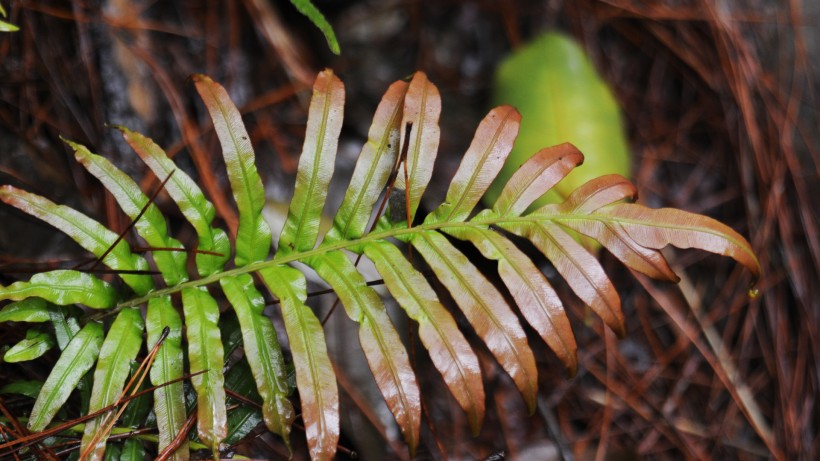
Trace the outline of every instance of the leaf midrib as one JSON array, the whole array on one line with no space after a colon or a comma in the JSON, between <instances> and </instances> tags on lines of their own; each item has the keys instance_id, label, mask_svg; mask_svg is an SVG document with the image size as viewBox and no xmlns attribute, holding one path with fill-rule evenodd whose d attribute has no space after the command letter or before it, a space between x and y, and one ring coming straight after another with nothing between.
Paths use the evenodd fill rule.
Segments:
<instances>
[{"instance_id":1,"label":"leaf midrib","mask_svg":"<svg viewBox=\"0 0 820 461\"><path fill-rule=\"evenodd\" d=\"M251 217L251 223L250 230L246 236L247 240L247 247L253 249L256 245L255 241L258 235L255 231L257 227L256 223L261 217L254 208L253 197L253 189L251 183L253 172L247 166L240 152L241 151L240 144L237 140L233 127L230 121L228 110L215 92L213 87L209 85L207 87L214 101L225 124L233 146L233 155L226 149L224 153L227 163L229 159L235 162L242 177L235 182L240 184L232 184L232 189L236 191L236 185L240 186L243 190L242 194L239 193L233 194L240 212L240 219L244 208L247 212L247 215ZM252 258L252 254L247 254L248 258ZM249 249L249 253L253 251ZM237 236L237 243L239 239Z\"/></svg>"},{"instance_id":2,"label":"leaf midrib","mask_svg":"<svg viewBox=\"0 0 820 461\"><path fill-rule=\"evenodd\" d=\"M484 165L488 156L494 151L499 138L504 134L504 130L510 118L514 112L509 109L493 133L490 143L485 147L482 154L477 161L476 165ZM465 211L461 210L465 201L473 196L469 192L473 190L473 187L479 176L482 171L477 171L469 177L467 183L460 194L458 199L448 214L446 220L453 220L455 214L461 214ZM472 210L467 210L465 217Z\"/></svg>"},{"instance_id":3,"label":"leaf midrib","mask_svg":"<svg viewBox=\"0 0 820 461\"><path fill-rule=\"evenodd\" d=\"M644 221L613 216L606 214L594 214L578 216L565 214L556 215L492 216L465 222L451 222L421 223L410 228L399 227L373 232L357 239L334 242L301 252L292 252L280 257L278 253L271 259L252 263L245 266L213 274L203 278L182 283L175 286L153 291L145 295L125 301L117 305L116 309L138 306L153 298L180 292L186 288L205 286L217 282L223 278L257 271L331 252L337 250L356 248L367 243L390 238L401 239L431 230L466 228L484 228L491 226L538 224L547 221L576 220L590 220L631 224L684 231L695 231L718 236L729 241L743 251L748 253L740 242L728 235L700 227L683 225L679 226L652 224L648 224Z\"/></svg>"},{"instance_id":4,"label":"leaf midrib","mask_svg":"<svg viewBox=\"0 0 820 461\"><path fill-rule=\"evenodd\" d=\"M537 288L521 269L514 259L505 257L504 249L500 246L496 236L498 234L491 230L487 229L480 229L480 234L486 235L485 239L497 250L498 254L518 275L520 280L524 282L527 286L529 291L533 294L537 292ZM543 301L540 296L533 295L540 309L551 326L566 353L571 354L571 349L565 341L564 336L558 333L559 329L555 323L548 307Z\"/></svg>"},{"instance_id":5,"label":"leaf midrib","mask_svg":"<svg viewBox=\"0 0 820 461\"><path fill-rule=\"evenodd\" d=\"M471 410L476 408L477 400L472 391L468 383L468 377L461 361L451 342L446 340L446 336L441 327L440 322L432 321L432 316L427 307L425 302L417 294L415 290L411 289L411 285L400 275L395 278L404 286L404 290L410 295L418 307L421 315L415 319L419 324L424 323L431 326L442 340L442 343L450 356L454 358L453 362L456 367L465 391L471 403ZM372 245L371 248L381 253L384 259L389 260L389 255L387 255L379 245Z\"/></svg>"},{"instance_id":6,"label":"leaf midrib","mask_svg":"<svg viewBox=\"0 0 820 461\"><path fill-rule=\"evenodd\" d=\"M516 358L516 362L521 363L519 359L522 355L519 347L511 337L507 329L503 326L501 321L495 314L494 310L484 302L484 297L477 293L473 286L465 280L465 277L453 263L453 261L433 243L428 235L423 233L419 236L425 240L428 246L435 251L441 257L441 261L445 264L450 271L459 281L461 286L468 292L477 305L490 321L497 331L500 332L505 342ZM520 369L525 378L529 390L533 392L532 385L532 380L526 366L521 364ZM486 341L484 335L476 329L477 333ZM504 366L505 362L497 356L499 362ZM489 331L486 333L490 334L493 332Z\"/></svg>"},{"instance_id":7,"label":"leaf midrib","mask_svg":"<svg viewBox=\"0 0 820 461\"><path fill-rule=\"evenodd\" d=\"M304 205L312 207L313 196L316 189L315 185L319 178L319 173L324 155L324 146L328 123L328 114L333 104L333 96L331 88L333 83L333 79L329 79L323 91L325 98L322 108L322 115L314 149L313 166L310 179L307 187ZM300 213L296 228L293 233L295 241L295 246L297 249L303 247L302 241L299 237L311 210L309 209ZM315 245L315 239L311 237L310 247Z\"/></svg>"}]
</instances>

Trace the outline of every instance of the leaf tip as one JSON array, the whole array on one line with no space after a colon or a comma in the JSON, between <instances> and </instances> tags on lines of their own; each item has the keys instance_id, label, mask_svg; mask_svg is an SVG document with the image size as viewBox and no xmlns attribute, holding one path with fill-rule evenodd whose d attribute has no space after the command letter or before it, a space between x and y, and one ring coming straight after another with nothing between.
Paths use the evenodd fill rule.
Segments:
<instances>
[{"instance_id":1,"label":"leaf tip","mask_svg":"<svg viewBox=\"0 0 820 461\"><path fill-rule=\"evenodd\" d=\"M207 75L199 73L194 73L196 74L191 74L188 79L193 82L195 83L206 82L212 81Z\"/></svg>"}]
</instances>

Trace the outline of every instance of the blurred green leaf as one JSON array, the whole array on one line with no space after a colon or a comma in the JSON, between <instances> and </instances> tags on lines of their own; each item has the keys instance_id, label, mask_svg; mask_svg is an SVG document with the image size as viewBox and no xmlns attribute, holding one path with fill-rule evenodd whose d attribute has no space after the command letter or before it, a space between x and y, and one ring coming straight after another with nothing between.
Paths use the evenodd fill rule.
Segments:
<instances>
[{"instance_id":1,"label":"blurred green leaf","mask_svg":"<svg viewBox=\"0 0 820 461\"><path fill-rule=\"evenodd\" d=\"M119 461L143 461L149 458L143 442L135 438L127 438L123 444L118 460Z\"/></svg>"},{"instance_id":2,"label":"blurred green leaf","mask_svg":"<svg viewBox=\"0 0 820 461\"><path fill-rule=\"evenodd\" d=\"M312 4L310 0L291 0L291 3L317 27L324 35L330 49L334 54L339 55L340 53L340 47L334 31L332 27L327 21L322 13Z\"/></svg>"},{"instance_id":3,"label":"blurred green leaf","mask_svg":"<svg viewBox=\"0 0 820 461\"><path fill-rule=\"evenodd\" d=\"M606 82L600 76L579 44L571 38L557 32L548 32L534 39L523 47L517 50L500 65L495 76L493 103L513 105L522 115L521 130L510 155L484 200L491 205L513 173L524 161L542 148L568 142L574 144L585 156L584 168L575 169L544 198L536 201L535 206L563 201L571 191L591 179L606 174L614 173L630 177L631 159L618 104Z\"/></svg>"},{"instance_id":4,"label":"blurred green leaf","mask_svg":"<svg viewBox=\"0 0 820 461\"><path fill-rule=\"evenodd\" d=\"M26 381L14 381L7 384L0 388L0 394L17 394L26 396L32 398L36 398L40 391L43 385L43 381L30 380Z\"/></svg>"},{"instance_id":5,"label":"blurred green leaf","mask_svg":"<svg viewBox=\"0 0 820 461\"><path fill-rule=\"evenodd\" d=\"M14 32L19 31L19 27L15 25L2 20L0 20L0 32Z\"/></svg>"},{"instance_id":6,"label":"blurred green leaf","mask_svg":"<svg viewBox=\"0 0 820 461\"><path fill-rule=\"evenodd\" d=\"M228 413L228 435L225 440L226 444L232 445L239 442L263 421L262 413L258 407L229 397L229 403L235 403L240 405ZM226 388L254 402L260 403L262 399L257 392L254 377L248 362L243 359L235 364L226 375L225 382Z\"/></svg>"}]
</instances>

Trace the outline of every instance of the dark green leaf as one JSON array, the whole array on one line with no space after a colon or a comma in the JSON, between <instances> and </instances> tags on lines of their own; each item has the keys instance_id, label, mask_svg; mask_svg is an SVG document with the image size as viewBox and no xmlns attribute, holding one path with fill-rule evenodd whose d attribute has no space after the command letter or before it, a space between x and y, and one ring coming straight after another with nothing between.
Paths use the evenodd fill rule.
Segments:
<instances>
[{"instance_id":1,"label":"dark green leaf","mask_svg":"<svg viewBox=\"0 0 820 461\"><path fill-rule=\"evenodd\" d=\"M148 459L148 455L143 442L135 438L127 438L124 443L120 454L119 461L142 461Z\"/></svg>"},{"instance_id":2,"label":"dark green leaf","mask_svg":"<svg viewBox=\"0 0 820 461\"><path fill-rule=\"evenodd\" d=\"M116 445L112 445L102 458L105 461L121 461L121 446L117 444ZM100 459L99 457L95 459Z\"/></svg>"},{"instance_id":3,"label":"dark green leaf","mask_svg":"<svg viewBox=\"0 0 820 461\"><path fill-rule=\"evenodd\" d=\"M226 368L231 362L231 356L235 350L242 346L242 335L243 333L237 317L234 313L227 312L222 314L220 317L219 326L224 349L225 364Z\"/></svg>"},{"instance_id":4,"label":"dark green leaf","mask_svg":"<svg viewBox=\"0 0 820 461\"><path fill-rule=\"evenodd\" d=\"M133 428L135 429L141 427L146 420L151 410L153 400L150 393L148 393L129 401L126 409L123 413L120 419L121 426ZM129 379L133 378L138 369L140 364L133 360L130 365ZM137 391L144 391L150 387L149 380L144 380Z\"/></svg>"},{"instance_id":5,"label":"dark green leaf","mask_svg":"<svg viewBox=\"0 0 820 461\"><path fill-rule=\"evenodd\" d=\"M229 397L229 403L236 403L240 406L228 412L228 435L223 443L231 445L239 442L263 421L262 412L255 406ZM261 402L261 398L256 391L256 383L248 362L240 359L230 370L226 375L225 382L226 388L255 402Z\"/></svg>"},{"instance_id":6,"label":"dark green leaf","mask_svg":"<svg viewBox=\"0 0 820 461\"><path fill-rule=\"evenodd\" d=\"M14 381L7 384L0 388L0 394L17 394L26 396L35 399L38 395L43 385L43 381L29 380L27 381Z\"/></svg>"}]
</instances>

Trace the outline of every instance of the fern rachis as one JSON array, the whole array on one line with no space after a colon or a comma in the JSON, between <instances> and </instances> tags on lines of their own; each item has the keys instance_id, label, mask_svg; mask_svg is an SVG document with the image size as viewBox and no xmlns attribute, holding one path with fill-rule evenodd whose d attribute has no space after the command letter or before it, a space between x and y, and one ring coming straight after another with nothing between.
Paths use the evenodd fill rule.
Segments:
<instances>
[{"instance_id":1,"label":"fern rachis","mask_svg":"<svg viewBox=\"0 0 820 461\"><path fill-rule=\"evenodd\" d=\"M395 241L408 243L451 294L474 330L515 383L531 410L535 408L538 370L518 316L503 296L507 290L522 314L573 373L577 366L575 340L559 297L525 251L508 239L507 232L527 239L552 262L573 290L621 337L626 331L617 293L596 259L566 232L570 229L594 238L628 266L649 276L674 281L676 277L657 250L669 244L684 248L695 247L734 258L758 276L760 268L748 242L731 229L709 218L677 210L654 210L622 200L635 198L635 187L619 176L599 177L576 190L564 203L525 211L584 159L570 144L543 149L522 166L504 188L491 210L473 211L503 165L517 134L520 117L512 107L495 108L481 123L442 204L422 219L415 219L438 149L441 102L436 88L419 72L408 82L395 82L384 95L332 229L320 239L319 223L334 165L344 101L344 85L329 71L323 71L316 81L294 195L276 251L270 256L271 232L261 214L265 197L250 141L240 116L224 89L203 75L193 80L210 114L222 147L232 191L240 215L235 239L212 224L216 211L193 180L176 166L151 139L120 126L119 131L157 177L168 180L165 188L197 233L196 279L186 274L184 252L154 251L154 261L166 285L162 288L148 274L122 274L130 295L91 274L68 270L49 271L0 289L0 298L22 302L35 296L47 300L42 309L77 303L119 314L117 319L135 316L135 308L148 305L145 326L150 346L167 326L169 333L151 370L151 383L159 385L182 377L182 320L172 302L181 300L187 334L191 379L197 394L199 439L217 455L229 431L222 370L224 355L216 290L218 285L236 312L251 372L261 400L265 425L288 443L295 412L290 400L284 354L269 319L262 314L264 299L252 275L279 301L288 336L311 458L332 459L339 437L339 395L321 324L306 303L305 275L288 264L299 261L310 266L335 289L349 317L359 323L360 341L377 383L411 450L418 444L422 397L407 353L380 299L345 252L364 254L373 261L393 297L419 325L419 337L475 432L483 421L485 395L477 357L427 279L397 248ZM117 235L78 212L9 186L0 187L0 199L61 229L109 266L114 270L139 271L148 268L144 258L131 252L126 241L115 242ZM108 161L71 142L79 161L106 186L135 223L135 231L154 248L185 248L167 233L164 217L135 184ZM142 345L142 326L128 334L103 334L100 323L86 316L87 326L100 334L76 334L94 339L71 366L90 368L96 359L102 393L117 396L125 378L123 371L103 373L115 358L129 356ZM153 391L160 451L171 445L185 418L183 386L179 383ZM55 385L43 385L32 415L35 430L44 429L67 397ZM494 286L449 239L470 241L485 258L497 261L503 286ZM380 200L394 186L407 198L402 216L378 216L374 226L368 226ZM90 454L100 458L105 448L104 437ZM12 318L41 322L47 317L39 314ZM185 444L174 453L174 459L188 459ZM234 266L224 267L234 248ZM68 344L63 355L81 346ZM65 373L66 367L56 366L52 373ZM1 313L18 309L12 302ZM118 402L109 398L96 407Z\"/></svg>"}]
</instances>

